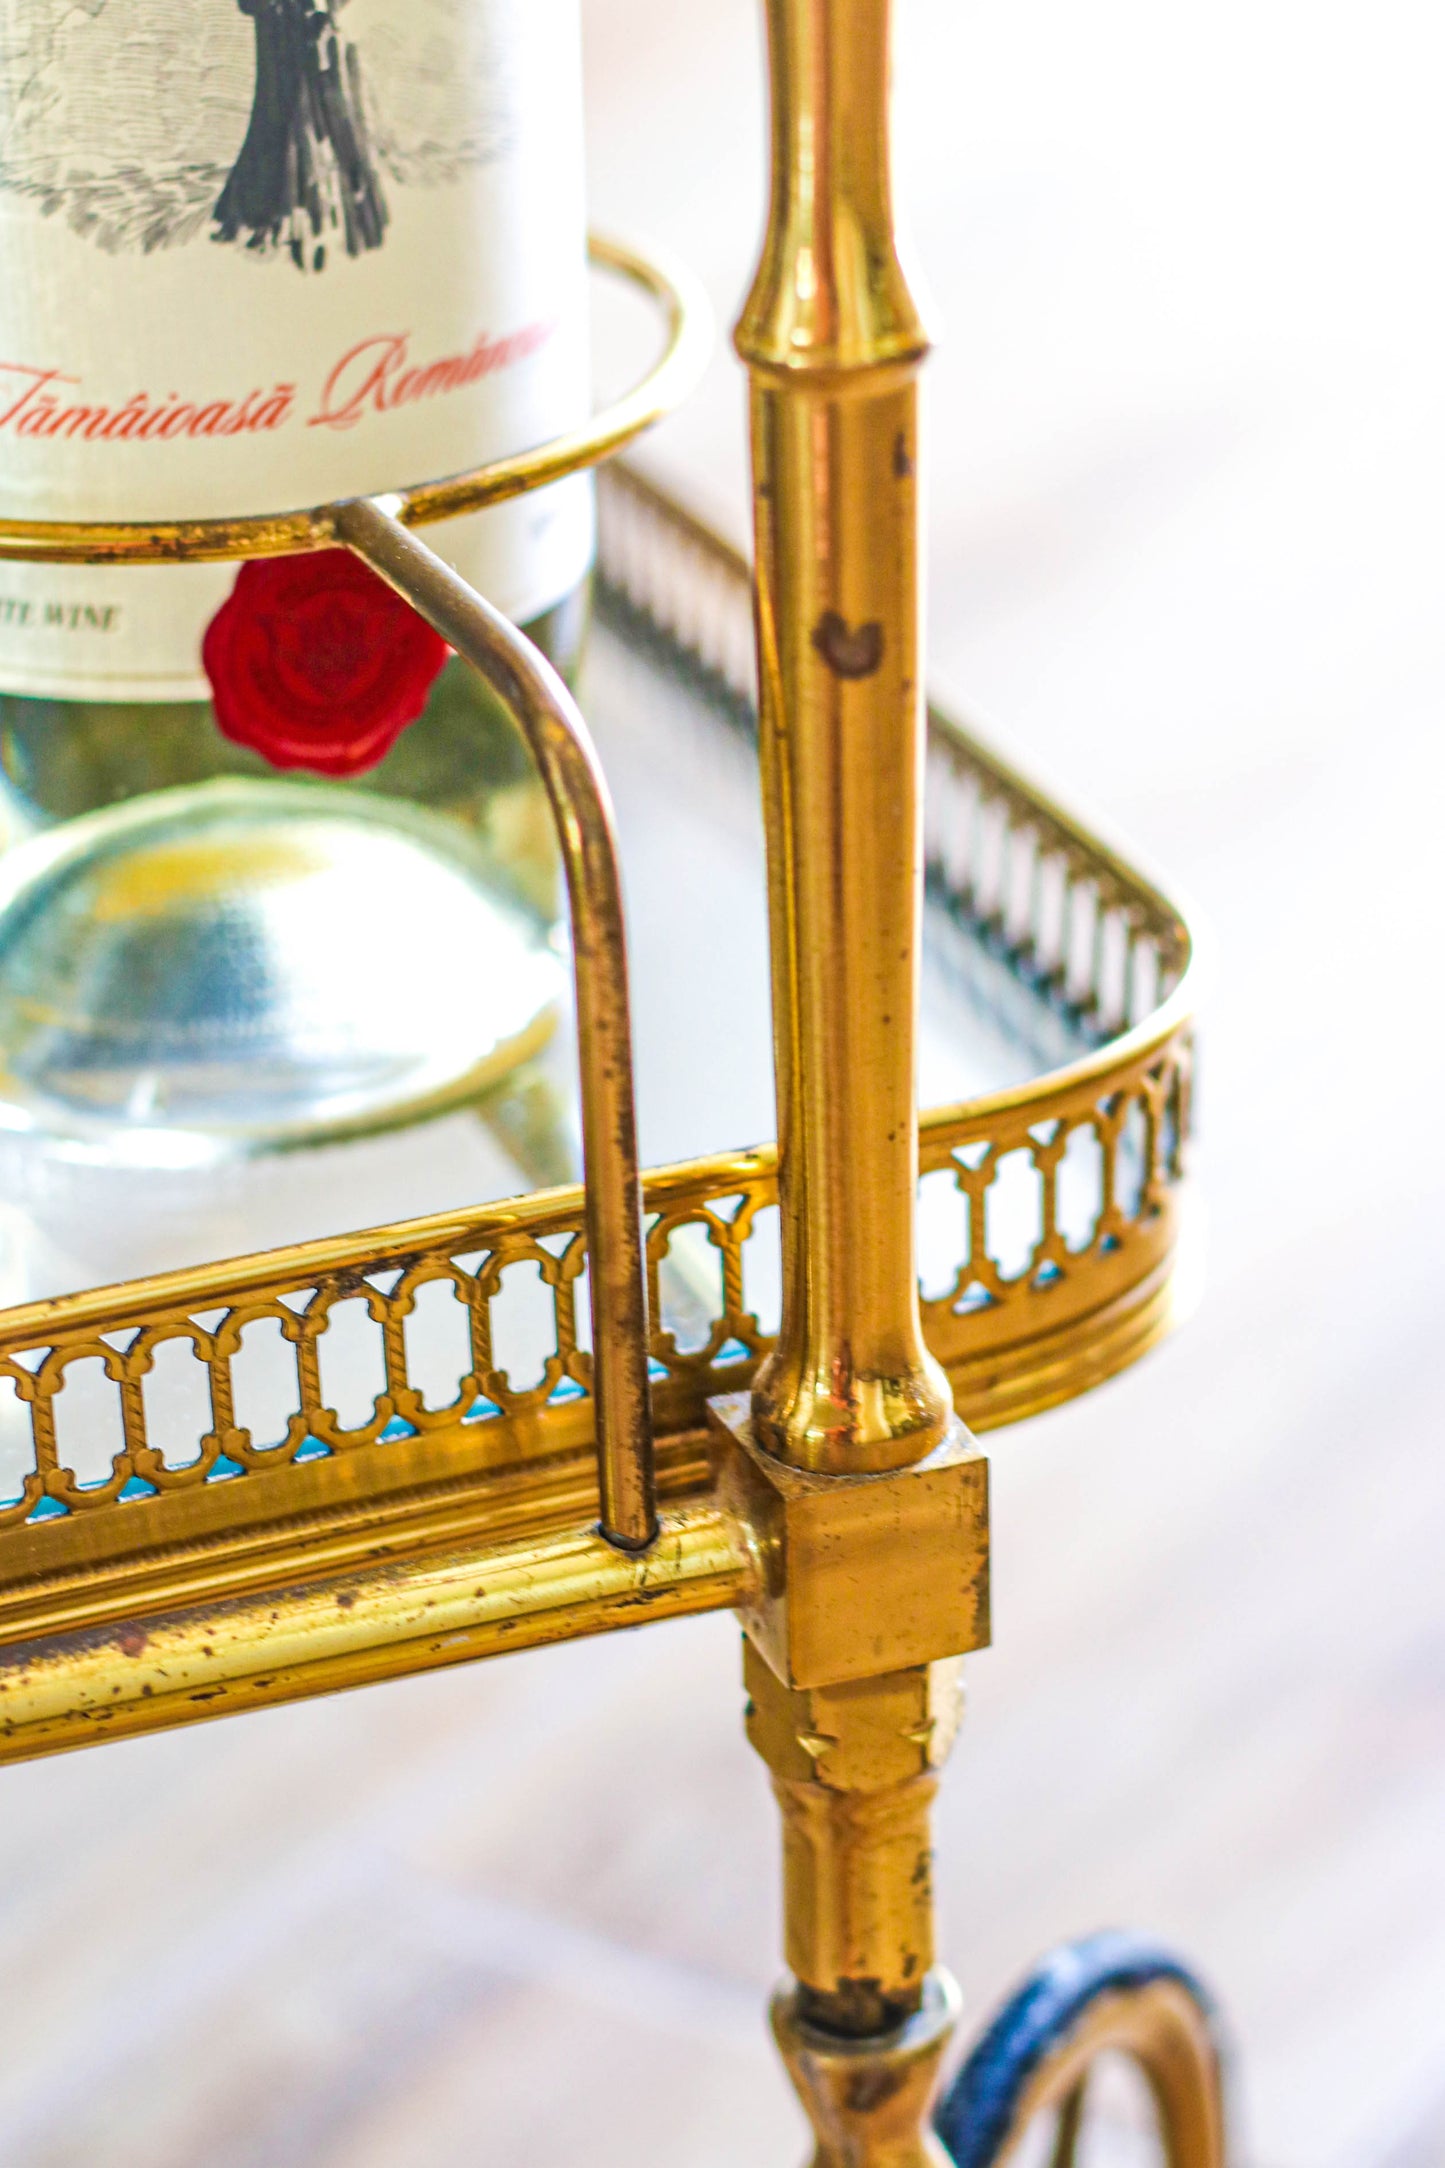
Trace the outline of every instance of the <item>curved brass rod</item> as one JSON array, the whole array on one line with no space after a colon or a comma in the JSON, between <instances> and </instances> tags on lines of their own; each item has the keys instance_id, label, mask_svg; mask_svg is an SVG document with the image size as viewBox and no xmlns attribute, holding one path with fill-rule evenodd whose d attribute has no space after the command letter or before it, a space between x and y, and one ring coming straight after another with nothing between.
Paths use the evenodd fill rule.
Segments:
<instances>
[{"instance_id":1,"label":"curved brass rod","mask_svg":"<svg viewBox=\"0 0 1445 2168\"><path fill-rule=\"evenodd\" d=\"M579 428L531 449L455 475L401 490L388 500L404 525L419 525L476 511L556 481L606 459L678 405L694 387L710 348L711 314L703 290L693 274L673 260L594 233L587 244L591 263L623 278L659 304L666 323L666 343L659 359L636 386ZM129 522L0 520L0 560L96 564L224 561L302 553L341 539L333 523L334 505L259 515Z\"/></svg>"},{"instance_id":2,"label":"curved brass rod","mask_svg":"<svg viewBox=\"0 0 1445 2168\"><path fill-rule=\"evenodd\" d=\"M387 502L361 499L328 508L331 531L394 588L486 679L523 731L546 788L558 834L569 894L576 1003L602 1533L624 1550L646 1549L658 1532L649 1394L641 1189L635 1119L624 916L610 797L584 722L561 679L530 642L400 523Z\"/></svg>"}]
</instances>

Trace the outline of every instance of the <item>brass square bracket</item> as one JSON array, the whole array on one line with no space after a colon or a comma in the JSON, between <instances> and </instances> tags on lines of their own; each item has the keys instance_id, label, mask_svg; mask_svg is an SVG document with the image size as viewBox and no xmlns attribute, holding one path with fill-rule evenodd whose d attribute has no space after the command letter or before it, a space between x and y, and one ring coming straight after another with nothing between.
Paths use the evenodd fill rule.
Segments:
<instances>
[{"instance_id":1,"label":"brass square bracket","mask_svg":"<svg viewBox=\"0 0 1445 2168\"><path fill-rule=\"evenodd\" d=\"M929 1457L909 1468L856 1476L811 1474L790 1468L761 1450L754 1440L748 1395L738 1394L709 1402L709 1423L721 1450L720 1503L750 1529L757 1554L756 1591L739 1610L747 1633L778 1678L791 1687L812 1688L879 1676L985 1647L989 1640L988 1463L960 1421Z\"/></svg>"}]
</instances>

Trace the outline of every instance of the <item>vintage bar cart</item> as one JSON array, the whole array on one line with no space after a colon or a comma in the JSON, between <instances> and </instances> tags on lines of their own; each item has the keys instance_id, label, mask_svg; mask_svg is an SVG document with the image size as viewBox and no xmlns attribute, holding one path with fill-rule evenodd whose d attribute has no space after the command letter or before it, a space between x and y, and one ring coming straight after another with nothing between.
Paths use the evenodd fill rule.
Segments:
<instances>
[{"instance_id":1,"label":"vintage bar cart","mask_svg":"<svg viewBox=\"0 0 1445 2168\"><path fill-rule=\"evenodd\" d=\"M774 2005L775 2032L829 2168L1001 2160L1039 2111L1058 2109L1054 2159L1072 2159L1089 2064L1109 2048L1140 2062L1178 2168L1213 2168L1223 2149L1218 2062L1206 2000L1175 1960L1136 1939L1105 1935L1053 1955L985 2035L929 2122L957 1996L934 1959L929 1807L957 1720L959 1658L988 1640L988 1465L970 1435L1064 1400L1124 1367L1166 1330L1176 1298L1190 1082L1191 936L1166 896L921 696L917 378L927 343L895 249L888 147L889 0L769 0L774 190L764 257L736 339L752 380L757 728L766 831L779 1147L638 1173L622 900L608 798L580 714L547 664L419 541L414 529L557 477L618 449L687 388L698 354L688 282L611 243L593 254L652 293L668 316L667 352L645 384L576 437L460 478L280 517L142 527L10 524L0 555L124 562L265 555L344 543L409 599L508 701L532 748L555 815L570 896L585 1184L56 1299L0 1313L0 1370L28 1424L28 1466L0 1516L0 1758L14 1760L588 1633L729 1607L743 1620L749 1736L771 1772L783 1820L788 1987ZM742 562L633 476L613 474L603 487L603 608L736 720L750 720L754 671L738 630L750 596ZM1067 1058L1026 1083L916 1116L920 908L926 870L934 911L1059 1033ZM232 1370L247 1325L273 1319L296 1354L296 1404L280 1438L258 1438L238 1419ZM327 1401L319 1345L339 1304L361 1304L380 1342L385 1382L365 1423L348 1428ZM532 1263L549 1299L551 1344L535 1387L515 1390L491 1326L502 1273ZM79 1473L56 1410L71 1365L98 1362L115 1393L121 1437L103 1480ZM431 1283L448 1286L468 1320L470 1364L442 1405L413 1376L408 1324ZM210 1415L184 1452L154 1435L147 1383L172 1342L204 1372ZM675 1238L692 1229L717 1258L721 1296L687 1345L669 1325L663 1277ZM920 1171L959 1200L957 1254L920 1309L914 1218ZM1004 1270L993 1231L1001 1168L1013 1156L1031 1168L1038 1203L1020 1264ZM765 1333L751 1282L758 1221L776 1202L782 1231L780 1324ZM1062 1170L1080 1139L1097 1158L1098 1203L1080 1240L1060 1220Z\"/></svg>"}]
</instances>

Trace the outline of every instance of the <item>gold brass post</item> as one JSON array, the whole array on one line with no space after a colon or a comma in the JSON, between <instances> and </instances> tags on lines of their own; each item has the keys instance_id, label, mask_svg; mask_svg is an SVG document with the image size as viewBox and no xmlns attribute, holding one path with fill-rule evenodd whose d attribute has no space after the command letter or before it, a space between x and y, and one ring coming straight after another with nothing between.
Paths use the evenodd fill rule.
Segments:
<instances>
[{"instance_id":1,"label":"gold brass post","mask_svg":"<svg viewBox=\"0 0 1445 2168\"><path fill-rule=\"evenodd\" d=\"M761 776L767 836L783 1277L778 1346L756 1377L749 1411L715 1402L711 1419L730 1449L724 1473L760 1543L758 1595L744 1613L750 1737L770 1769L783 1816L786 1953L797 1983L774 2004L777 2037L816 2134L815 2168L926 2168L945 2159L928 2129L929 2099L956 2008L950 1982L933 1965L930 1804L955 1723L958 1654L987 1638L986 1472L955 1420L948 1383L922 1342L915 1267L916 1051L921 926L923 749L917 375L928 345L895 245L889 136L891 0L767 0L772 106L772 198L761 265L735 337L751 378Z\"/></svg>"},{"instance_id":2,"label":"gold brass post","mask_svg":"<svg viewBox=\"0 0 1445 2168\"><path fill-rule=\"evenodd\" d=\"M754 1387L755 1438L778 1459L815 1472L860 1473L922 1461L942 1439L953 1415L947 1383L923 1346L917 1299L913 1221L917 1163L915 1048L919 979L922 754L917 373L928 343L897 254L893 229L888 125L890 0L767 0L773 92L772 210L761 266L735 338L751 377L763 789L768 848L784 1295L779 1345Z\"/></svg>"}]
</instances>

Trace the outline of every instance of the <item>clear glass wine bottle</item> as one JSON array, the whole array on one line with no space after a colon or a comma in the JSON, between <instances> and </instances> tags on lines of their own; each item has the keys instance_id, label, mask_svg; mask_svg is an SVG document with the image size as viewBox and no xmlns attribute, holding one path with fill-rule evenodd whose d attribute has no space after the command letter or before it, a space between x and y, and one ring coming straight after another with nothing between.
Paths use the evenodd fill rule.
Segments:
<instances>
[{"instance_id":1,"label":"clear glass wine bottle","mask_svg":"<svg viewBox=\"0 0 1445 2168\"><path fill-rule=\"evenodd\" d=\"M0 51L0 508L12 516L143 519L261 512L416 483L543 440L581 419L587 391L577 0L143 0L28 0ZM260 733L221 729L200 656L234 569L7 566L0 576L0 1123L123 1156L241 1153L387 1126L476 1092L545 1037L565 983L556 858L541 790L516 730L472 671L453 657L388 750L352 764L288 763ZM570 673L586 626L590 485L580 479L431 533L429 539ZM352 727L348 693L337 699L337 731Z\"/></svg>"}]
</instances>

